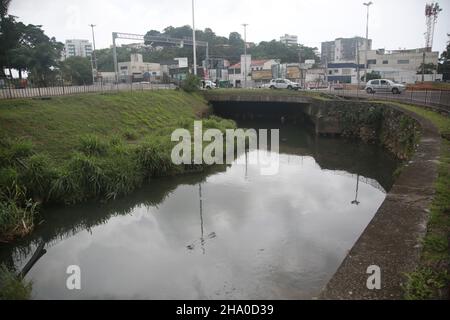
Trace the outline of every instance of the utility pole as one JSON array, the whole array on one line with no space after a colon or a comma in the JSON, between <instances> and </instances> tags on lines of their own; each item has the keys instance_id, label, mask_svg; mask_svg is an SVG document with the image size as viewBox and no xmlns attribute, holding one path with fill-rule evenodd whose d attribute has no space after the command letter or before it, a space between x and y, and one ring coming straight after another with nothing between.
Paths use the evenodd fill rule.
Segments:
<instances>
[{"instance_id":1,"label":"utility pole","mask_svg":"<svg viewBox=\"0 0 450 320\"><path fill-rule=\"evenodd\" d=\"M244 87L247 88L247 48L246 33L246 29L248 25L248 24L245 23L241 25L245 26L244 27Z\"/></svg>"},{"instance_id":2,"label":"utility pole","mask_svg":"<svg viewBox=\"0 0 450 320\"><path fill-rule=\"evenodd\" d=\"M195 27L195 23L194 4L194 0L192 0L192 19L193 37L193 61L194 75L197 75L197 66L196 49L196 40Z\"/></svg>"},{"instance_id":3,"label":"utility pole","mask_svg":"<svg viewBox=\"0 0 450 320\"><path fill-rule=\"evenodd\" d=\"M92 30L93 48L92 57L93 75L93 85L95 81L95 74L96 74L98 69L97 68L97 63L95 51L96 49L95 42L94 27L97 25L92 24L88 25L90 26ZM95 73L94 75L94 71L95 69Z\"/></svg>"},{"instance_id":4,"label":"utility pole","mask_svg":"<svg viewBox=\"0 0 450 320\"><path fill-rule=\"evenodd\" d=\"M362 3L367 7L367 11L366 30L366 36L365 55L365 60L364 77L364 81L367 82L367 72L368 62L367 53L369 46L368 32L369 18L369 6L373 4L371 1L367 3Z\"/></svg>"}]
</instances>

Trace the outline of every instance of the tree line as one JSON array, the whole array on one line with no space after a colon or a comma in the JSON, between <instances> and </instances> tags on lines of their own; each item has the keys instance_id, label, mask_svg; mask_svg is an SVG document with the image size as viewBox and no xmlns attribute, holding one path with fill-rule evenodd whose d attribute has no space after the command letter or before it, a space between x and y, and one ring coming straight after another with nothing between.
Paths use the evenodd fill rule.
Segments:
<instances>
[{"instance_id":1,"label":"tree line","mask_svg":"<svg viewBox=\"0 0 450 320\"><path fill-rule=\"evenodd\" d=\"M27 81L37 86L47 86L64 81L69 84L75 84L79 85L92 83L92 74L89 58L73 57L62 61L61 58L64 47L63 43L59 42L53 37L49 37L45 34L41 25L25 24L17 20L17 17L8 14L8 8L11 0L0 0L0 78L13 80L13 70L17 70L18 74L18 85L24 77L25 72L27 75Z\"/></svg>"}]
</instances>

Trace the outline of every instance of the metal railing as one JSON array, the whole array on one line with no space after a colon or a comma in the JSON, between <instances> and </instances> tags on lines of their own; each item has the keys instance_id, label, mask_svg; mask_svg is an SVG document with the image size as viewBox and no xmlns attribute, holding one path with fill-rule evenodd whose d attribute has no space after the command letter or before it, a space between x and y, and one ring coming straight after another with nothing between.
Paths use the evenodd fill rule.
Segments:
<instances>
[{"instance_id":1,"label":"metal railing","mask_svg":"<svg viewBox=\"0 0 450 320\"><path fill-rule=\"evenodd\" d=\"M72 95L77 94L92 93L123 92L130 91L128 92L151 90L174 89L177 87L171 83L164 84L160 83L121 83L117 84L111 83L97 83L93 85L74 86L58 85L43 87L27 87L19 88L10 84L6 84L3 88L0 88L0 99L38 98L42 98L54 96Z\"/></svg>"},{"instance_id":2,"label":"metal railing","mask_svg":"<svg viewBox=\"0 0 450 320\"><path fill-rule=\"evenodd\" d=\"M342 97L359 98L381 100L391 100L422 105L433 107L450 113L450 90L426 90L408 89L400 94L394 94L391 92L378 92L369 94L363 90L350 89L341 89L337 90L330 88L331 89L319 90L320 92Z\"/></svg>"}]
</instances>

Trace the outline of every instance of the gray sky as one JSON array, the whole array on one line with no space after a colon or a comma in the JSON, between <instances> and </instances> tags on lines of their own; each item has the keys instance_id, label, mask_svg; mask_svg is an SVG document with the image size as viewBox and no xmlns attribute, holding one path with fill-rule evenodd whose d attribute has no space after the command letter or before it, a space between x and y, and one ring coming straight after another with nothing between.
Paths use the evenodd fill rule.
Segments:
<instances>
[{"instance_id":1,"label":"gray sky","mask_svg":"<svg viewBox=\"0 0 450 320\"><path fill-rule=\"evenodd\" d=\"M228 36L231 31L237 31L243 34L242 22L249 23L246 41L259 42L265 40L277 39L285 33L298 35L300 43L310 46L317 46L320 50L320 42L340 37L365 36L366 10L362 0L228 0L224 1L206 0L196 0L196 29L210 27L219 35ZM10 9L10 14L16 15L25 23L40 24L49 36L55 36L60 42L71 38L92 39L88 24L93 23L97 25L95 30L97 48L109 47L112 43L111 32L115 31L142 34L151 29L161 30L169 25L176 26L191 24L191 0L42 0L38 1L24 0L13 0ZM428 0L372 0L373 4L370 9L369 37L373 39L373 47L390 49L423 47L425 27L424 7ZM450 0L442 0L438 2L443 9L436 25L433 49L442 51L448 39L447 35L450 31Z\"/></svg>"}]
</instances>

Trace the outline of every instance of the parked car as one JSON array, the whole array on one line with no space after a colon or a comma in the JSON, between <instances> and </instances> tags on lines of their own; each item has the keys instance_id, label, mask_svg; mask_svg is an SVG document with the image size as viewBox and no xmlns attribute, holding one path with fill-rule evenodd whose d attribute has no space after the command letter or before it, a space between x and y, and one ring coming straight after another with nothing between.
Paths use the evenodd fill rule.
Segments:
<instances>
[{"instance_id":1,"label":"parked car","mask_svg":"<svg viewBox=\"0 0 450 320\"><path fill-rule=\"evenodd\" d=\"M202 83L202 87L205 89L212 89L216 88L216 84L213 81L209 80L203 80Z\"/></svg>"},{"instance_id":2,"label":"parked car","mask_svg":"<svg viewBox=\"0 0 450 320\"><path fill-rule=\"evenodd\" d=\"M273 79L270 81L269 88L272 89L282 89L297 90L301 87L300 86L298 83L290 81L291 80L279 78L277 79Z\"/></svg>"},{"instance_id":3,"label":"parked car","mask_svg":"<svg viewBox=\"0 0 450 320\"><path fill-rule=\"evenodd\" d=\"M406 90L406 86L403 84L397 83L393 81L386 79L374 79L376 80L371 80L366 84L365 89L367 93L371 94L377 92L391 92L394 94L401 94L402 92Z\"/></svg>"}]
</instances>

